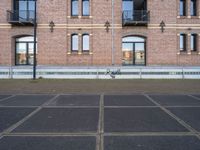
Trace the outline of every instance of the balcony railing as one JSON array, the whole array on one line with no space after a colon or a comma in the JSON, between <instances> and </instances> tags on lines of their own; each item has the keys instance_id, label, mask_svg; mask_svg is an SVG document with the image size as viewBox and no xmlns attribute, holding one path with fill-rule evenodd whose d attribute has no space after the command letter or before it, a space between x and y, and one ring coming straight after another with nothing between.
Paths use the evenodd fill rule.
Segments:
<instances>
[{"instance_id":1,"label":"balcony railing","mask_svg":"<svg viewBox=\"0 0 200 150\"><path fill-rule=\"evenodd\" d=\"M33 25L34 23L34 17L35 11L33 10L22 10L18 11L20 10L10 11L8 9L7 14L7 21L12 24L17 25Z\"/></svg>"},{"instance_id":2,"label":"balcony railing","mask_svg":"<svg viewBox=\"0 0 200 150\"><path fill-rule=\"evenodd\" d=\"M139 25L147 25L149 21L150 18L149 11L143 10L136 10L132 11L126 10L128 11L123 11L122 18L123 27L124 26Z\"/></svg>"}]
</instances>

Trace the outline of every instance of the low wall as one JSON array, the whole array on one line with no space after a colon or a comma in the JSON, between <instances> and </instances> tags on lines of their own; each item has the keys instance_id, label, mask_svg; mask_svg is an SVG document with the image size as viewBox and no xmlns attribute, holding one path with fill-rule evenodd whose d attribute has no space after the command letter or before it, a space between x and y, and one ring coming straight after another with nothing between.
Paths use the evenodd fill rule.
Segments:
<instances>
[{"instance_id":1,"label":"low wall","mask_svg":"<svg viewBox=\"0 0 200 150\"><path fill-rule=\"evenodd\" d=\"M108 66L102 67L64 67L38 66L37 69L37 78L52 79L113 79L111 78L120 79L200 79L200 67L112 67ZM33 68L30 66L15 66L9 67L5 66L1 66L0 69L0 79L31 79L33 76Z\"/></svg>"}]
</instances>

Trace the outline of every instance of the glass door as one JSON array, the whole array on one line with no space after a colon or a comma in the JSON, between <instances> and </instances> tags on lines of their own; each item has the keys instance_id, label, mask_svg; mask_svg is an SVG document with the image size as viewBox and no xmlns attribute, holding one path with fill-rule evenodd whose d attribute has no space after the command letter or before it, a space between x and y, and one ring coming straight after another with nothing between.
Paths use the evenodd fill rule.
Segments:
<instances>
[{"instance_id":1,"label":"glass door","mask_svg":"<svg viewBox=\"0 0 200 150\"><path fill-rule=\"evenodd\" d=\"M34 57L34 44L32 43L28 43L28 65L33 65Z\"/></svg>"},{"instance_id":2,"label":"glass door","mask_svg":"<svg viewBox=\"0 0 200 150\"><path fill-rule=\"evenodd\" d=\"M123 43L122 48L123 55L122 62L123 65L133 65L134 61L134 56L133 47L133 43Z\"/></svg>"},{"instance_id":3,"label":"glass door","mask_svg":"<svg viewBox=\"0 0 200 150\"><path fill-rule=\"evenodd\" d=\"M127 21L128 20L133 20L133 16L134 6L134 1L132 0L123 0L123 7L122 5L123 9L123 14Z\"/></svg>"},{"instance_id":4,"label":"glass door","mask_svg":"<svg viewBox=\"0 0 200 150\"><path fill-rule=\"evenodd\" d=\"M145 44L143 43L134 43L134 47L135 57L135 65L145 65Z\"/></svg>"},{"instance_id":5,"label":"glass door","mask_svg":"<svg viewBox=\"0 0 200 150\"><path fill-rule=\"evenodd\" d=\"M26 65L27 63L27 43L16 43L16 64L19 65Z\"/></svg>"}]
</instances>

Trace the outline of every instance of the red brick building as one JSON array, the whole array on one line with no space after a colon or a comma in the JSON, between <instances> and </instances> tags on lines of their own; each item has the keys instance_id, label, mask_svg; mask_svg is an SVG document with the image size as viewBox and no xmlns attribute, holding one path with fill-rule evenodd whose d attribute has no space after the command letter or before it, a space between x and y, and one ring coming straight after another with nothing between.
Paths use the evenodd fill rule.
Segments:
<instances>
[{"instance_id":1,"label":"red brick building","mask_svg":"<svg viewBox=\"0 0 200 150\"><path fill-rule=\"evenodd\" d=\"M144 65L151 66L155 65L158 66L162 65L167 66L200 66L200 0L36 0L37 8L36 10L37 16L36 20L37 24L37 65L44 65L69 66L76 65L81 66L112 65L127 65L136 66ZM33 24L34 20L35 4L35 0L1 0L0 7L0 66L29 65L33 64L33 56L34 42L33 38L34 32Z\"/></svg>"}]
</instances>

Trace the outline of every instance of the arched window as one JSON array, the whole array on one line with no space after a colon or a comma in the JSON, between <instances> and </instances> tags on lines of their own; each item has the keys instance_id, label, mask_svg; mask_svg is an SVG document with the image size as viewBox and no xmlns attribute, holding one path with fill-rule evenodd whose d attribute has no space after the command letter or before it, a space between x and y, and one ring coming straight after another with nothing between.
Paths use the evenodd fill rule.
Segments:
<instances>
[{"instance_id":1,"label":"arched window","mask_svg":"<svg viewBox=\"0 0 200 150\"><path fill-rule=\"evenodd\" d=\"M90 4L89 0L82 0L82 15L85 16L89 16L90 14Z\"/></svg>"},{"instance_id":2,"label":"arched window","mask_svg":"<svg viewBox=\"0 0 200 150\"><path fill-rule=\"evenodd\" d=\"M78 8L79 10L78 5L78 0L72 0L71 3L71 15L74 16L78 16Z\"/></svg>"},{"instance_id":3,"label":"arched window","mask_svg":"<svg viewBox=\"0 0 200 150\"><path fill-rule=\"evenodd\" d=\"M139 36L127 36L129 37L124 37L122 40L122 51L123 55L122 62L123 65L145 65L146 63L146 52L145 43L146 39Z\"/></svg>"},{"instance_id":4,"label":"arched window","mask_svg":"<svg viewBox=\"0 0 200 150\"><path fill-rule=\"evenodd\" d=\"M79 47L78 49L79 45L78 47L79 44L78 39L78 34L73 34L71 37L71 50L74 51L78 51Z\"/></svg>"},{"instance_id":5,"label":"arched window","mask_svg":"<svg viewBox=\"0 0 200 150\"><path fill-rule=\"evenodd\" d=\"M33 36L26 36L24 37L16 38L15 43L15 54L16 52L15 59L15 64L18 65L33 65L34 57L34 40Z\"/></svg>"},{"instance_id":6,"label":"arched window","mask_svg":"<svg viewBox=\"0 0 200 150\"><path fill-rule=\"evenodd\" d=\"M88 34L84 34L82 37L82 50L85 51L89 51L90 47L89 45L90 45L89 35Z\"/></svg>"}]
</instances>

